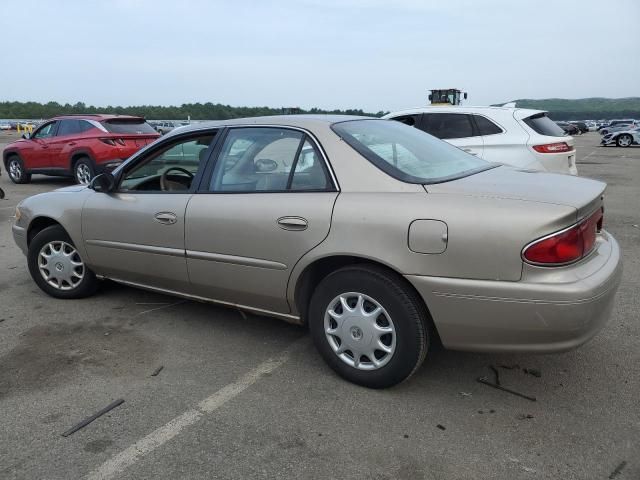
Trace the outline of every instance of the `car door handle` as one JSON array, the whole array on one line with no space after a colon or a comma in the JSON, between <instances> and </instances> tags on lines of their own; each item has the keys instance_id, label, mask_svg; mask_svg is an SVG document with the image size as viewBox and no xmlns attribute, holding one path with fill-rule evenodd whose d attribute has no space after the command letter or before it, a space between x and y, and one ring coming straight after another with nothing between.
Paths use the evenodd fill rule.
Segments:
<instances>
[{"instance_id":1,"label":"car door handle","mask_svg":"<svg viewBox=\"0 0 640 480\"><path fill-rule=\"evenodd\" d=\"M282 229L296 231L300 231L308 229L308 222L305 218L299 217L289 216L278 218L277 223Z\"/></svg>"},{"instance_id":2,"label":"car door handle","mask_svg":"<svg viewBox=\"0 0 640 480\"><path fill-rule=\"evenodd\" d=\"M156 221L162 224L169 225L175 224L177 221L177 217L175 213L171 212L158 212L160 213L156 213L154 217Z\"/></svg>"}]
</instances>

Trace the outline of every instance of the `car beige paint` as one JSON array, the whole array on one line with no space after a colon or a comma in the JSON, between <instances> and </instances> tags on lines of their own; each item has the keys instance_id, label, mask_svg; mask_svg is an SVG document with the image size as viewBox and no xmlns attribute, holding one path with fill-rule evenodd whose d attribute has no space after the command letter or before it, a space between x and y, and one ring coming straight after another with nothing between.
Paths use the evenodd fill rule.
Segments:
<instances>
[{"instance_id":1,"label":"car beige paint","mask_svg":"<svg viewBox=\"0 0 640 480\"><path fill-rule=\"evenodd\" d=\"M553 351L570 348L587 340L600 329L609 312L620 277L620 250L614 239L604 231L599 237L596 251L574 265L549 269L528 265L520 258L523 247L533 240L573 224L602 205L603 183L579 178L515 170L503 166L457 180L434 185L408 184L385 174L333 133L330 124L356 117L290 116L235 120L196 125L169 133L160 142L191 132L204 132L224 126L288 126L305 131L317 141L328 161L338 191L314 193L203 193L155 194L126 192L105 194L86 189L69 189L31 197L20 204L22 216L13 229L17 244L27 252L27 231L43 220L58 222L66 229L89 266L101 277L195 299L232 305L302 323L296 287L316 262L338 257L354 257L382 264L404 276L422 297L446 347L473 350ZM446 249L425 248L427 253L410 249L411 224L423 220L446 223ZM168 225L157 222L157 213L175 212L175 222ZM132 157L131 162L147 154L149 146Z\"/></svg>"}]
</instances>

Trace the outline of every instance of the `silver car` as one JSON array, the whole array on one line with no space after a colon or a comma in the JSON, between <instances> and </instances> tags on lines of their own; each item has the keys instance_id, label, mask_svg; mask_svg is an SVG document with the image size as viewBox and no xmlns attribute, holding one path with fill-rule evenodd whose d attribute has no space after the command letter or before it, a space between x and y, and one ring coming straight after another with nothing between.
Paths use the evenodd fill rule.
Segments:
<instances>
[{"instance_id":1,"label":"silver car","mask_svg":"<svg viewBox=\"0 0 640 480\"><path fill-rule=\"evenodd\" d=\"M601 146L614 145L621 147L627 147L640 144L640 127L631 127L624 129L616 130L610 133L603 135L601 142Z\"/></svg>"},{"instance_id":2,"label":"silver car","mask_svg":"<svg viewBox=\"0 0 640 480\"><path fill-rule=\"evenodd\" d=\"M30 274L41 289L57 298L80 298L95 293L103 279L195 300L226 305L308 326L318 350L332 368L351 382L378 388L392 386L413 374L436 343L452 349L492 352L553 352L575 348L597 334L608 318L621 275L620 251L615 239L602 228L604 182L491 164L414 128L394 121L346 116L282 116L213 122L179 129L139 151L115 171L97 176L88 187L74 186L28 198L17 207L13 237L27 257Z\"/></svg>"}]
</instances>

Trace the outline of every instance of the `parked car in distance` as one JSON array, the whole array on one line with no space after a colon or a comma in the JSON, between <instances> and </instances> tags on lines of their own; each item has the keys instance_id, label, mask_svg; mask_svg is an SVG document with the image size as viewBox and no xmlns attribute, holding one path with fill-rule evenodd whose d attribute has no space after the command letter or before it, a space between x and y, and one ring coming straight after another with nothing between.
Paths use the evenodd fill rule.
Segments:
<instances>
[{"instance_id":1,"label":"parked car in distance","mask_svg":"<svg viewBox=\"0 0 640 480\"><path fill-rule=\"evenodd\" d=\"M7 123L0 123L0 130L5 131L11 130L12 129L11 124Z\"/></svg>"},{"instance_id":2,"label":"parked car in distance","mask_svg":"<svg viewBox=\"0 0 640 480\"><path fill-rule=\"evenodd\" d=\"M163 135L171 131L178 126L173 122L157 122L156 126L155 127L156 131L162 135Z\"/></svg>"},{"instance_id":3,"label":"parked car in distance","mask_svg":"<svg viewBox=\"0 0 640 480\"><path fill-rule=\"evenodd\" d=\"M329 365L344 378L367 387L385 388L412 376L437 341L452 349L499 352L548 352L572 349L592 338L606 323L621 276L620 251L615 239L602 228L605 183L589 179L514 168L485 161L403 123L366 117L293 115L210 122L176 130L130 158L113 172L96 176L88 187L74 186L24 199L17 207L13 229L14 240L27 257L28 268L37 286L53 297L71 299L92 295L102 278L190 299L214 302L307 325L317 349Z\"/></svg>"},{"instance_id":4,"label":"parked car in distance","mask_svg":"<svg viewBox=\"0 0 640 480\"><path fill-rule=\"evenodd\" d=\"M577 121L571 121L573 122L568 122L574 125L578 128L580 133L587 133L589 130L589 128L585 122Z\"/></svg>"},{"instance_id":5,"label":"parked car in distance","mask_svg":"<svg viewBox=\"0 0 640 480\"><path fill-rule=\"evenodd\" d=\"M632 129L638 126L640 126L640 122L632 120L627 123L623 122L619 122L602 128L599 133L604 136L609 134L613 132Z\"/></svg>"},{"instance_id":6,"label":"parked car in distance","mask_svg":"<svg viewBox=\"0 0 640 480\"><path fill-rule=\"evenodd\" d=\"M634 120L632 119L615 119L605 123L601 124L598 128L599 133L600 132L604 129L607 129L612 127L625 126L634 124Z\"/></svg>"},{"instance_id":7,"label":"parked car in distance","mask_svg":"<svg viewBox=\"0 0 640 480\"><path fill-rule=\"evenodd\" d=\"M628 147L640 144L640 127L633 127L626 129L617 129L604 135L601 140L601 146L615 145L619 147Z\"/></svg>"},{"instance_id":8,"label":"parked car in distance","mask_svg":"<svg viewBox=\"0 0 640 480\"><path fill-rule=\"evenodd\" d=\"M55 117L44 122L29 135L25 134L23 138L7 145L2 152L3 163L11 180L15 183L29 183L32 174L71 176L80 184L88 184L95 174L113 169L138 150L158 138L159 134L154 130L140 117L117 115L99 115L76 115Z\"/></svg>"},{"instance_id":9,"label":"parked car in distance","mask_svg":"<svg viewBox=\"0 0 640 480\"><path fill-rule=\"evenodd\" d=\"M574 139L563 132L543 111L509 107L434 106L393 112L382 118L398 121L417 128L462 149L471 154L488 161L501 163L524 168L577 175Z\"/></svg>"},{"instance_id":10,"label":"parked car in distance","mask_svg":"<svg viewBox=\"0 0 640 480\"><path fill-rule=\"evenodd\" d=\"M561 121L556 122L556 124L568 135L577 135L581 133L579 128L575 125L567 122Z\"/></svg>"}]
</instances>

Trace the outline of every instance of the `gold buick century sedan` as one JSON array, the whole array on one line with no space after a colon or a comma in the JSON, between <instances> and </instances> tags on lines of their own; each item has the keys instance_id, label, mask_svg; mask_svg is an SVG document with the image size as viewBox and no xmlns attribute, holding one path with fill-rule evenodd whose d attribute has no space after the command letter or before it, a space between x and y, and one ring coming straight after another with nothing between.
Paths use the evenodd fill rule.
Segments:
<instances>
[{"instance_id":1,"label":"gold buick century sedan","mask_svg":"<svg viewBox=\"0 0 640 480\"><path fill-rule=\"evenodd\" d=\"M102 279L200 301L212 302L307 325L319 353L338 374L353 382L373 388L389 387L408 378L418 369L434 343L451 349L494 352L550 352L567 350L585 343L603 327L610 313L622 272L618 242L602 228L604 183L572 176L523 170L486 162L416 129L394 121L348 116L282 116L204 123L177 129L138 152L114 171L96 176L88 187L74 186L30 197L18 205L12 234L27 258L29 271L40 288L53 297L72 299L95 294Z\"/></svg>"}]
</instances>

